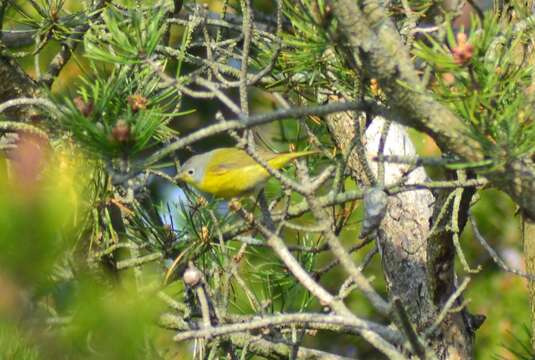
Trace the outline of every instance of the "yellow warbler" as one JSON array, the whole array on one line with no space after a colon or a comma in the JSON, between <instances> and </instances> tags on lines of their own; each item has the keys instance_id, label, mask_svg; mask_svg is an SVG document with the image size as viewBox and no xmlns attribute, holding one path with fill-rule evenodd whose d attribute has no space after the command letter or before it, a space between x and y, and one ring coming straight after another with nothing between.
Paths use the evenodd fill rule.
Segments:
<instances>
[{"instance_id":1,"label":"yellow warbler","mask_svg":"<svg viewBox=\"0 0 535 360\"><path fill-rule=\"evenodd\" d=\"M178 175L178 179L189 184L203 192L209 193L217 197L228 199L250 192L258 188L269 179L270 174L243 150L231 147L229 148L220 148L201 154L193 156L184 163ZM285 153L275 153L260 151L259 153L262 159L267 162L269 166L275 169L279 169L293 159L314 153L317 151L308 151Z\"/></svg>"}]
</instances>

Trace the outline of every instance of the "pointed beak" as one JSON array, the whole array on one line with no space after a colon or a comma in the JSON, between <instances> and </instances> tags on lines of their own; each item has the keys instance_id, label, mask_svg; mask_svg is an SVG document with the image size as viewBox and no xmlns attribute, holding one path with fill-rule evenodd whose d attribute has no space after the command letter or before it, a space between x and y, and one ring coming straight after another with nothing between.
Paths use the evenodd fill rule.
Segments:
<instances>
[{"instance_id":1,"label":"pointed beak","mask_svg":"<svg viewBox=\"0 0 535 360\"><path fill-rule=\"evenodd\" d=\"M188 176L187 172L183 171L179 171L175 178L178 179L176 180L185 184L188 184L189 182L190 177Z\"/></svg>"}]
</instances>

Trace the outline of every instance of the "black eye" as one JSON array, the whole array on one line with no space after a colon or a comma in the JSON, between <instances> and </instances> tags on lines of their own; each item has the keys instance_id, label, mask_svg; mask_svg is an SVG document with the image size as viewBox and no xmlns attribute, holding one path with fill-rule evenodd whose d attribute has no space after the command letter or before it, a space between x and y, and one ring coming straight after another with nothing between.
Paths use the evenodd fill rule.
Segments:
<instances>
[{"instance_id":1,"label":"black eye","mask_svg":"<svg viewBox=\"0 0 535 360\"><path fill-rule=\"evenodd\" d=\"M188 175L193 175L194 173L194 169L188 169L187 171Z\"/></svg>"}]
</instances>

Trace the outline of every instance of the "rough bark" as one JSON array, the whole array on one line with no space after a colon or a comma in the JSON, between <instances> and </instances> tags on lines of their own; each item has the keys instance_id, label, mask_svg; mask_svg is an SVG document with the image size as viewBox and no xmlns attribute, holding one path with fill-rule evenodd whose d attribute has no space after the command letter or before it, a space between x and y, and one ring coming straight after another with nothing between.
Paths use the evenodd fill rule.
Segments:
<instances>
[{"instance_id":1,"label":"rough bark","mask_svg":"<svg viewBox=\"0 0 535 360\"><path fill-rule=\"evenodd\" d=\"M38 89L37 85L21 68L15 61L3 53L4 49L0 39L0 103L20 97L35 97L38 93ZM20 121L28 121L38 113L31 107L24 106L9 109L1 115L8 116L11 120Z\"/></svg>"},{"instance_id":2,"label":"rough bark","mask_svg":"<svg viewBox=\"0 0 535 360\"><path fill-rule=\"evenodd\" d=\"M431 235L432 220L441 204L441 198L427 190L418 190L396 194L389 197L387 212L378 231L378 244L381 250L383 269L387 282L390 297L399 297L416 331L420 332L428 328L437 318L445 302L455 290L454 257L454 248L452 244L452 234L440 226L437 234ZM469 316L464 311L447 316L429 340L428 344L439 359L468 359L472 357L473 334ZM328 117L329 128L338 146L343 150L350 146L355 135L355 117L350 113L332 115ZM415 150L405 130L399 124L392 124L385 142L384 154L414 156ZM378 154L380 137L384 122L382 118L376 118L367 129L365 135L366 152L374 173L377 174L376 165L370 160ZM398 181L408 168L407 165L385 164L385 185ZM348 165L352 170L359 183L365 183L366 176L354 151ZM419 168L410 173L407 183L428 181L424 168Z\"/></svg>"},{"instance_id":3,"label":"rough bark","mask_svg":"<svg viewBox=\"0 0 535 360\"><path fill-rule=\"evenodd\" d=\"M396 121L429 134L442 149L452 153L468 161L478 161L485 158L479 143L469 136L462 120L434 99L431 93L426 90L415 70L408 51L404 46L397 31L380 3L375 0L364 1L359 8L354 0L328 1L332 9L344 41L340 41L353 58L353 62L363 64L362 68L369 77L376 78L387 96L389 103L399 114ZM510 195L523 209L527 216L535 221L535 166L530 159L509 159L503 167L485 174L493 184Z\"/></svg>"}]
</instances>

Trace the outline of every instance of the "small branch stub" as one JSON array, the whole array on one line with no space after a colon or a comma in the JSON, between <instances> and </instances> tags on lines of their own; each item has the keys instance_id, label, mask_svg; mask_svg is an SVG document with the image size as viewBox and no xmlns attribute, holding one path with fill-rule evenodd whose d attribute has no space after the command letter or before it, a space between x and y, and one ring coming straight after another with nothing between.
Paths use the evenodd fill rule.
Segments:
<instances>
[{"instance_id":1,"label":"small branch stub","mask_svg":"<svg viewBox=\"0 0 535 360\"><path fill-rule=\"evenodd\" d=\"M388 195L382 190L378 188L370 188L364 195L364 218L361 229L360 238L364 238L376 231L385 215L388 201Z\"/></svg>"},{"instance_id":2,"label":"small branch stub","mask_svg":"<svg viewBox=\"0 0 535 360\"><path fill-rule=\"evenodd\" d=\"M201 271L197 268L190 262L189 266L188 267L185 271L183 275L183 280L186 285L190 287L194 287L198 285L201 281L202 279L202 275Z\"/></svg>"}]
</instances>

